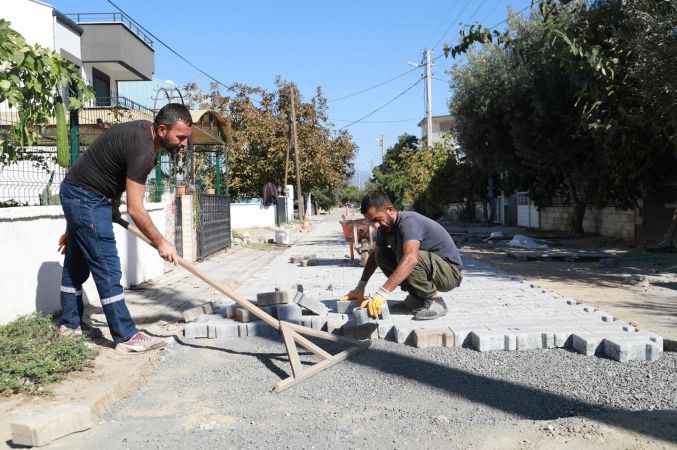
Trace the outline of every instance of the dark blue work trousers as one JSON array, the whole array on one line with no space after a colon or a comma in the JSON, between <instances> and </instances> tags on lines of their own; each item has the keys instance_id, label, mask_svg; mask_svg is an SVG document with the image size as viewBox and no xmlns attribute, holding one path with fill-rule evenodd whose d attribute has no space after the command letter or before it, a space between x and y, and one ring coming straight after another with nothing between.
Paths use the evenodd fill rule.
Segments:
<instances>
[{"instance_id":1,"label":"dark blue work trousers","mask_svg":"<svg viewBox=\"0 0 677 450\"><path fill-rule=\"evenodd\" d=\"M81 324L83 312L82 285L91 274L94 280L112 337L115 343L127 341L136 334L137 329L124 300L124 293L121 283L121 266L113 230L111 203L105 196L87 191L83 188L63 181L61 185L60 197L67 224L67 244L61 286L60 298L63 311L61 320L64 325L70 328L75 328Z\"/></svg>"}]
</instances>

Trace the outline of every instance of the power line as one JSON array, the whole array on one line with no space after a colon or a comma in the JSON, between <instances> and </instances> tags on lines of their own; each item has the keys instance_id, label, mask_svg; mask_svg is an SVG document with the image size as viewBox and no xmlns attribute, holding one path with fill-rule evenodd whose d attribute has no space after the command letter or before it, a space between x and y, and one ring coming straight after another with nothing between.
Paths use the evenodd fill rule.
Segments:
<instances>
[{"instance_id":1,"label":"power line","mask_svg":"<svg viewBox=\"0 0 677 450\"><path fill-rule=\"evenodd\" d=\"M389 83L406 75L419 68L414 66L414 68L392 78L383 82L377 84L368 88L362 90L348 95L327 101L328 103L340 101L349 98L363 93Z\"/></svg>"},{"instance_id":2,"label":"power line","mask_svg":"<svg viewBox=\"0 0 677 450\"><path fill-rule=\"evenodd\" d=\"M459 13L453 20L451 24L444 32L437 41L432 48L435 49L443 39L445 35L449 32L456 22L471 3L470 0L467 0L463 7Z\"/></svg>"},{"instance_id":3,"label":"power line","mask_svg":"<svg viewBox=\"0 0 677 450\"><path fill-rule=\"evenodd\" d=\"M419 83L424 79L421 78L413 84L393 98L384 104L380 107L374 110L368 114L359 119L354 121L351 123L340 128L339 130L345 129L369 117L382 109L406 93L415 87Z\"/></svg>"},{"instance_id":4,"label":"power line","mask_svg":"<svg viewBox=\"0 0 677 450\"><path fill-rule=\"evenodd\" d=\"M509 17L506 17L501 21L488 28L489 30L493 30L494 29L507 21ZM531 7L531 5L527 5L527 6L521 9L514 14L519 14L525 11ZM439 59L445 55L441 54L440 54L432 60L433 62Z\"/></svg>"},{"instance_id":5,"label":"power line","mask_svg":"<svg viewBox=\"0 0 677 450\"><path fill-rule=\"evenodd\" d=\"M168 50L192 67L200 73L216 83L235 93L240 93L235 89L234 89L210 75L198 67L180 54L170 46L163 41L147 29L140 24L128 14L124 11L111 0L107 0L108 4L109 3L123 14L127 16L132 22L166 48ZM260 103L254 99L253 100L260 105Z\"/></svg>"},{"instance_id":6,"label":"power line","mask_svg":"<svg viewBox=\"0 0 677 450\"><path fill-rule=\"evenodd\" d=\"M420 118L411 118L407 119L395 120L373 121L362 121L362 123L380 124L383 123L387 124L390 123L395 123L410 122L416 120L420 120ZM343 119L332 119L331 122L354 122L355 120L356 119L347 120Z\"/></svg>"}]
</instances>

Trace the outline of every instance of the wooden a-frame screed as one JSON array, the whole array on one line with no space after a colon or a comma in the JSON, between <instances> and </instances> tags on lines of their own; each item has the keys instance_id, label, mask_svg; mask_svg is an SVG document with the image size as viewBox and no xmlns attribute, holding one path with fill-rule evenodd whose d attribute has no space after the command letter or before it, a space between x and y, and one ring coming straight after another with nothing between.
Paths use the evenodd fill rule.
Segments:
<instances>
[{"instance_id":1,"label":"wooden a-frame screed","mask_svg":"<svg viewBox=\"0 0 677 450\"><path fill-rule=\"evenodd\" d=\"M360 341L288 322L278 320L257 306L235 294L210 277L202 273L181 257L178 257L178 264L185 269L211 286L266 323L280 332L283 337L291 366L292 375L278 383L275 388L275 392L281 392L330 367L346 359L350 356L369 347L370 340ZM304 335L333 342L346 344L350 347L334 355L329 353L308 339ZM299 356L297 345L300 345L322 360L309 368L303 368ZM121 219L117 222L134 235L150 245L155 247L136 227Z\"/></svg>"}]
</instances>

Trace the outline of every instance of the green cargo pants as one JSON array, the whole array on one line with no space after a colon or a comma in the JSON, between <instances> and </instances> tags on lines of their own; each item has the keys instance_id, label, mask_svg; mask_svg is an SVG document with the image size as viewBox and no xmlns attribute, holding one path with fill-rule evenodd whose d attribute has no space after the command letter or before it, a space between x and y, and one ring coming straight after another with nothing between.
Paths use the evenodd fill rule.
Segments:
<instances>
[{"instance_id":1,"label":"green cargo pants","mask_svg":"<svg viewBox=\"0 0 677 450\"><path fill-rule=\"evenodd\" d=\"M463 277L460 269L457 265L450 263L436 254L419 250L418 261L409 277L399 287L421 302L436 292L447 292L459 286ZM387 247L379 247L375 256L377 264L388 278L393 273L398 264L395 252Z\"/></svg>"}]
</instances>

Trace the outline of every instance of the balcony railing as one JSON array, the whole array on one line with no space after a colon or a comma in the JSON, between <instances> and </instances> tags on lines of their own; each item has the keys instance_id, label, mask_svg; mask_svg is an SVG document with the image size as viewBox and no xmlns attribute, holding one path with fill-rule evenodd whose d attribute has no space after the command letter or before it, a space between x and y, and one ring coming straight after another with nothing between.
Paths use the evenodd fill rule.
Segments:
<instances>
[{"instance_id":1,"label":"balcony railing","mask_svg":"<svg viewBox=\"0 0 677 450\"><path fill-rule=\"evenodd\" d=\"M130 17L123 13L111 12L113 13L73 13L65 14L67 17L79 24L108 23L120 23L126 27L134 33L149 46L153 48L153 42L148 35L144 32L142 27Z\"/></svg>"}]
</instances>

